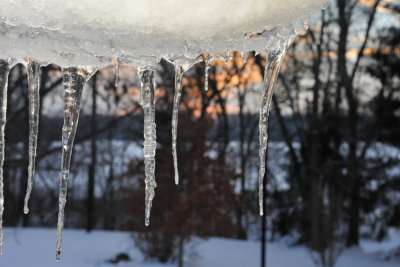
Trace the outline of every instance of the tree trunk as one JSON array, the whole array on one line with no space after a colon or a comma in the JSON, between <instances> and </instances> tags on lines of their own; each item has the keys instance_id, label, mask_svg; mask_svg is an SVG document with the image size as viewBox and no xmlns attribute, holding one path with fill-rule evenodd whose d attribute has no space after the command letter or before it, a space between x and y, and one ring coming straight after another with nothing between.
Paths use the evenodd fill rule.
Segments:
<instances>
[{"instance_id":1,"label":"tree trunk","mask_svg":"<svg viewBox=\"0 0 400 267\"><path fill-rule=\"evenodd\" d=\"M351 192L351 196L350 217L349 226L347 234L346 246L349 247L360 244L359 243L359 223L360 201L359 191L360 187L360 180L358 176L355 176L354 178L352 187Z\"/></svg>"},{"instance_id":2,"label":"tree trunk","mask_svg":"<svg viewBox=\"0 0 400 267\"><path fill-rule=\"evenodd\" d=\"M243 219L246 208L246 204L247 202L245 194L246 194L245 188L246 170L246 158L244 150L245 134L246 128L244 124L244 117L243 110L244 106L245 94L244 90L239 89L238 97L239 103L239 118L240 150L240 161L241 169L240 180L241 186L240 197L240 201L239 206L237 212L237 224L238 222L237 237L240 239L247 239L247 234L243 224Z\"/></svg>"},{"instance_id":3,"label":"tree trunk","mask_svg":"<svg viewBox=\"0 0 400 267\"><path fill-rule=\"evenodd\" d=\"M266 171L264 175L263 184L263 208L264 212L261 218L262 222L261 229L261 267L265 267L268 265L266 264L267 258L266 259L267 250L266 252L267 246L267 211L268 213L266 202L267 195L267 191L266 189L267 185L268 171ZM268 170L267 165L268 159L267 161L268 156L268 152L266 155L266 170Z\"/></svg>"},{"instance_id":4,"label":"tree trunk","mask_svg":"<svg viewBox=\"0 0 400 267\"><path fill-rule=\"evenodd\" d=\"M93 75L92 98L92 105L91 128L92 132L91 143L91 163L88 170L88 188L87 211L87 227L86 229L89 233L93 229L95 224L94 213L94 193L95 175L95 171L97 160L96 156L97 154L96 133L97 127L97 120L96 115L97 103L96 98L97 94L96 87L96 80L97 74Z\"/></svg>"},{"instance_id":5,"label":"tree trunk","mask_svg":"<svg viewBox=\"0 0 400 267\"><path fill-rule=\"evenodd\" d=\"M178 261L178 265L179 267L183 267L184 265L183 259L184 255L184 237L182 236L180 236L179 241L179 253L178 257L179 257Z\"/></svg>"},{"instance_id":6,"label":"tree trunk","mask_svg":"<svg viewBox=\"0 0 400 267\"><path fill-rule=\"evenodd\" d=\"M346 69L347 63L346 55L348 30L351 17L349 11L346 11L346 6L348 5L348 1L344 0L338 0L339 16L338 22L340 27L340 32L338 46L338 59L337 70L339 81L338 88L344 88L346 99L348 106L348 122L347 127L349 136L347 141L349 148L349 152L347 160L348 176L351 188L350 199L351 200L349 213L350 217L349 225L346 244L347 246L358 245L359 211L359 201L360 179L357 168L357 156L356 152L358 139L357 132L357 123L358 119L357 108L357 102L354 96L352 80L354 76L350 76Z\"/></svg>"}]
</instances>

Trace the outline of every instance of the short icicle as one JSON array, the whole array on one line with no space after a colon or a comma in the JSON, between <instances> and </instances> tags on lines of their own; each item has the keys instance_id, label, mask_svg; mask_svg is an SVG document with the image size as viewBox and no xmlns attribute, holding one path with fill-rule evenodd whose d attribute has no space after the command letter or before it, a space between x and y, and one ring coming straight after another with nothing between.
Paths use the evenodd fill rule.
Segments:
<instances>
[{"instance_id":1,"label":"short icicle","mask_svg":"<svg viewBox=\"0 0 400 267\"><path fill-rule=\"evenodd\" d=\"M4 158L5 150L4 152L5 144L5 137L4 139L6 119L7 103L8 77L11 68L12 68L13 64L12 60L11 59L7 60L0 60L0 255L2 255L2 245L3 233L2 226L3 222L2 220L4 209L3 181L3 168Z\"/></svg>"},{"instance_id":2,"label":"short icicle","mask_svg":"<svg viewBox=\"0 0 400 267\"><path fill-rule=\"evenodd\" d=\"M239 54L241 54L243 61L244 64L246 64L247 60L247 52L242 52Z\"/></svg>"},{"instance_id":3,"label":"short icicle","mask_svg":"<svg viewBox=\"0 0 400 267\"><path fill-rule=\"evenodd\" d=\"M215 58L220 60L224 62L226 64L231 60L232 60L233 57L231 52L229 50L228 52L218 53L215 55Z\"/></svg>"},{"instance_id":4,"label":"short icicle","mask_svg":"<svg viewBox=\"0 0 400 267\"><path fill-rule=\"evenodd\" d=\"M182 93L182 84L183 66L178 66L175 62L175 87L173 104L172 123L172 150L174 169L174 174L175 184L178 185L179 183L179 175L178 170L177 153L176 145L177 137L177 127L178 121L179 105Z\"/></svg>"},{"instance_id":5,"label":"short icicle","mask_svg":"<svg viewBox=\"0 0 400 267\"><path fill-rule=\"evenodd\" d=\"M62 237L64 225L64 209L66 202L71 157L74 139L78 122L83 88L85 83L95 71L95 68L75 67L68 67L63 69L63 80L65 93L64 96L64 122L62 130L62 149L61 172L60 190L59 199L59 208L57 230L56 259L60 261Z\"/></svg>"},{"instance_id":6,"label":"short icicle","mask_svg":"<svg viewBox=\"0 0 400 267\"><path fill-rule=\"evenodd\" d=\"M115 61L114 65L115 69L115 76L114 85L116 89L118 88L119 78L119 58L117 57L114 59Z\"/></svg>"},{"instance_id":7,"label":"short icicle","mask_svg":"<svg viewBox=\"0 0 400 267\"><path fill-rule=\"evenodd\" d=\"M148 226L150 221L150 213L152 205L152 201L155 195L154 189L157 185L155 179L155 162L156 144L157 146L156 137L155 110L155 68L153 69L143 68L145 69L139 69L139 74L141 82L141 100L144 112L144 142L143 146L145 170L145 225Z\"/></svg>"},{"instance_id":8,"label":"short icicle","mask_svg":"<svg viewBox=\"0 0 400 267\"><path fill-rule=\"evenodd\" d=\"M209 87L209 72L211 65L211 64L214 59L213 57L209 56L209 58L204 61L205 67L205 81L204 85L205 91L208 91Z\"/></svg>"},{"instance_id":9,"label":"short icicle","mask_svg":"<svg viewBox=\"0 0 400 267\"><path fill-rule=\"evenodd\" d=\"M24 203L24 212L26 215L29 211L28 205L33 186L33 182L35 171L35 161L37 146L37 140L39 120L39 114L40 96L39 92L40 82L40 64L34 61L28 60L26 64L28 74L29 106L29 159L28 174L27 189L25 198Z\"/></svg>"},{"instance_id":10,"label":"short icicle","mask_svg":"<svg viewBox=\"0 0 400 267\"><path fill-rule=\"evenodd\" d=\"M273 94L273 90L276 80L278 74L283 60L285 56L287 50L293 40L295 36L291 36L291 37L283 42L279 42L278 46L267 52L266 64L265 69L262 95L259 119L259 176L259 203L260 215L263 216L263 182L266 169L265 162L265 158L267 145L268 135L267 128L268 130L268 119L272 96Z\"/></svg>"}]
</instances>

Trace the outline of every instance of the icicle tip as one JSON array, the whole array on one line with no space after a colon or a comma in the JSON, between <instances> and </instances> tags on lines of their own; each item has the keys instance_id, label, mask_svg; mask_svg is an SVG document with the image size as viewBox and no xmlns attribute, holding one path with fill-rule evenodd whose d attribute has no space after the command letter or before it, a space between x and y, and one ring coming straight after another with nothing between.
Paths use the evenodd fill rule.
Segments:
<instances>
[{"instance_id":1,"label":"icicle tip","mask_svg":"<svg viewBox=\"0 0 400 267\"><path fill-rule=\"evenodd\" d=\"M28 214L29 213L29 209L25 204L24 208L23 212L25 213L23 214Z\"/></svg>"},{"instance_id":2,"label":"icicle tip","mask_svg":"<svg viewBox=\"0 0 400 267\"><path fill-rule=\"evenodd\" d=\"M57 262L60 261L61 257L61 250L56 250L56 260Z\"/></svg>"}]
</instances>

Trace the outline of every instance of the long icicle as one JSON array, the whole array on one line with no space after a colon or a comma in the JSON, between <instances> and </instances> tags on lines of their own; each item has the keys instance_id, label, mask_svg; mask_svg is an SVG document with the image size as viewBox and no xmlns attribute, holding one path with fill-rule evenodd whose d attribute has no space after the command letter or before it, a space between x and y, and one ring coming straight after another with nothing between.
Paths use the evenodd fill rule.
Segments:
<instances>
[{"instance_id":1,"label":"long icicle","mask_svg":"<svg viewBox=\"0 0 400 267\"><path fill-rule=\"evenodd\" d=\"M2 226L3 222L2 220L4 209L3 181L3 168L4 158L5 150L4 152L5 144L5 127L6 121L7 101L8 79L9 72L12 66L11 60L5 61L7 60L0 60L0 256L2 253L2 245L3 233Z\"/></svg>"},{"instance_id":2,"label":"long icicle","mask_svg":"<svg viewBox=\"0 0 400 267\"><path fill-rule=\"evenodd\" d=\"M178 164L177 159L177 151L176 147L177 133L178 116L179 110L179 105L182 93L182 83L183 67L176 64L175 65L175 84L174 99L173 103L172 124L172 150L174 169L174 174L175 184L177 185L179 182Z\"/></svg>"},{"instance_id":3,"label":"long icicle","mask_svg":"<svg viewBox=\"0 0 400 267\"><path fill-rule=\"evenodd\" d=\"M172 121L172 151L174 167L174 176L175 184L179 184L179 176L177 156L177 145L176 147L177 135L178 118L179 110L179 105L182 93L182 81L183 73L189 69L195 64L204 60L201 56L195 59L191 59L184 56L174 58L175 72L175 86L173 106Z\"/></svg>"},{"instance_id":4,"label":"long icicle","mask_svg":"<svg viewBox=\"0 0 400 267\"><path fill-rule=\"evenodd\" d=\"M153 199L155 195L154 189L157 185L155 179L155 168L156 138L155 109L155 69L140 69L139 74L141 81L141 97L144 113L144 142L143 146L145 170L145 225L148 226L150 221L150 213Z\"/></svg>"},{"instance_id":5,"label":"long icicle","mask_svg":"<svg viewBox=\"0 0 400 267\"><path fill-rule=\"evenodd\" d=\"M29 107L29 157L28 176L27 189L25 198L24 203L24 212L26 215L29 211L28 205L33 186L33 182L35 171L35 161L37 146L37 139L39 120L39 109L40 95L39 91L40 81L40 65L39 63L28 60L26 64L28 73Z\"/></svg>"},{"instance_id":6,"label":"long icicle","mask_svg":"<svg viewBox=\"0 0 400 267\"><path fill-rule=\"evenodd\" d=\"M268 135L268 119L272 96L273 94L273 90L276 80L278 74L283 60L285 56L287 49L290 45L294 38L292 35L291 37L281 44L281 43L274 49L270 50L267 54L265 72L264 74L263 91L260 110L259 121L259 178L259 203L260 215L263 216L263 182L266 169L265 162L265 157L267 145Z\"/></svg>"},{"instance_id":7,"label":"long icicle","mask_svg":"<svg viewBox=\"0 0 400 267\"><path fill-rule=\"evenodd\" d=\"M71 157L74 139L78 122L83 89L84 85L91 75L95 70L91 68L77 67L68 67L63 69L64 91L65 89L64 102L64 122L62 130L62 150L61 175L59 201L59 208L57 230L56 260L60 260L61 250L62 236L64 225L64 209L66 202Z\"/></svg>"}]
</instances>

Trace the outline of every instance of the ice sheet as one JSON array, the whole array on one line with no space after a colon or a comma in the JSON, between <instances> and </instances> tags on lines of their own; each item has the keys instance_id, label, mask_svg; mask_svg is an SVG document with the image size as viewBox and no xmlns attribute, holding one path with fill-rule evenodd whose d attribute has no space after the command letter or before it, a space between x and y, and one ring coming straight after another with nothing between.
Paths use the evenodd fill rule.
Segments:
<instances>
[{"instance_id":1,"label":"ice sheet","mask_svg":"<svg viewBox=\"0 0 400 267\"><path fill-rule=\"evenodd\" d=\"M109 62L111 57L122 55L169 57L183 55L193 58L204 52L213 53L229 51L264 51L266 43L259 36L248 39L249 34L262 32L277 26L280 34L295 29L300 30L309 15L318 11L329 1L325 0L232 0L172 0L168 1L154 0L43 0L0 0L0 58L12 57L21 59L28 58L47 63L56 63L62 66L89 65Z\"/></svg>"}]
</instances>

